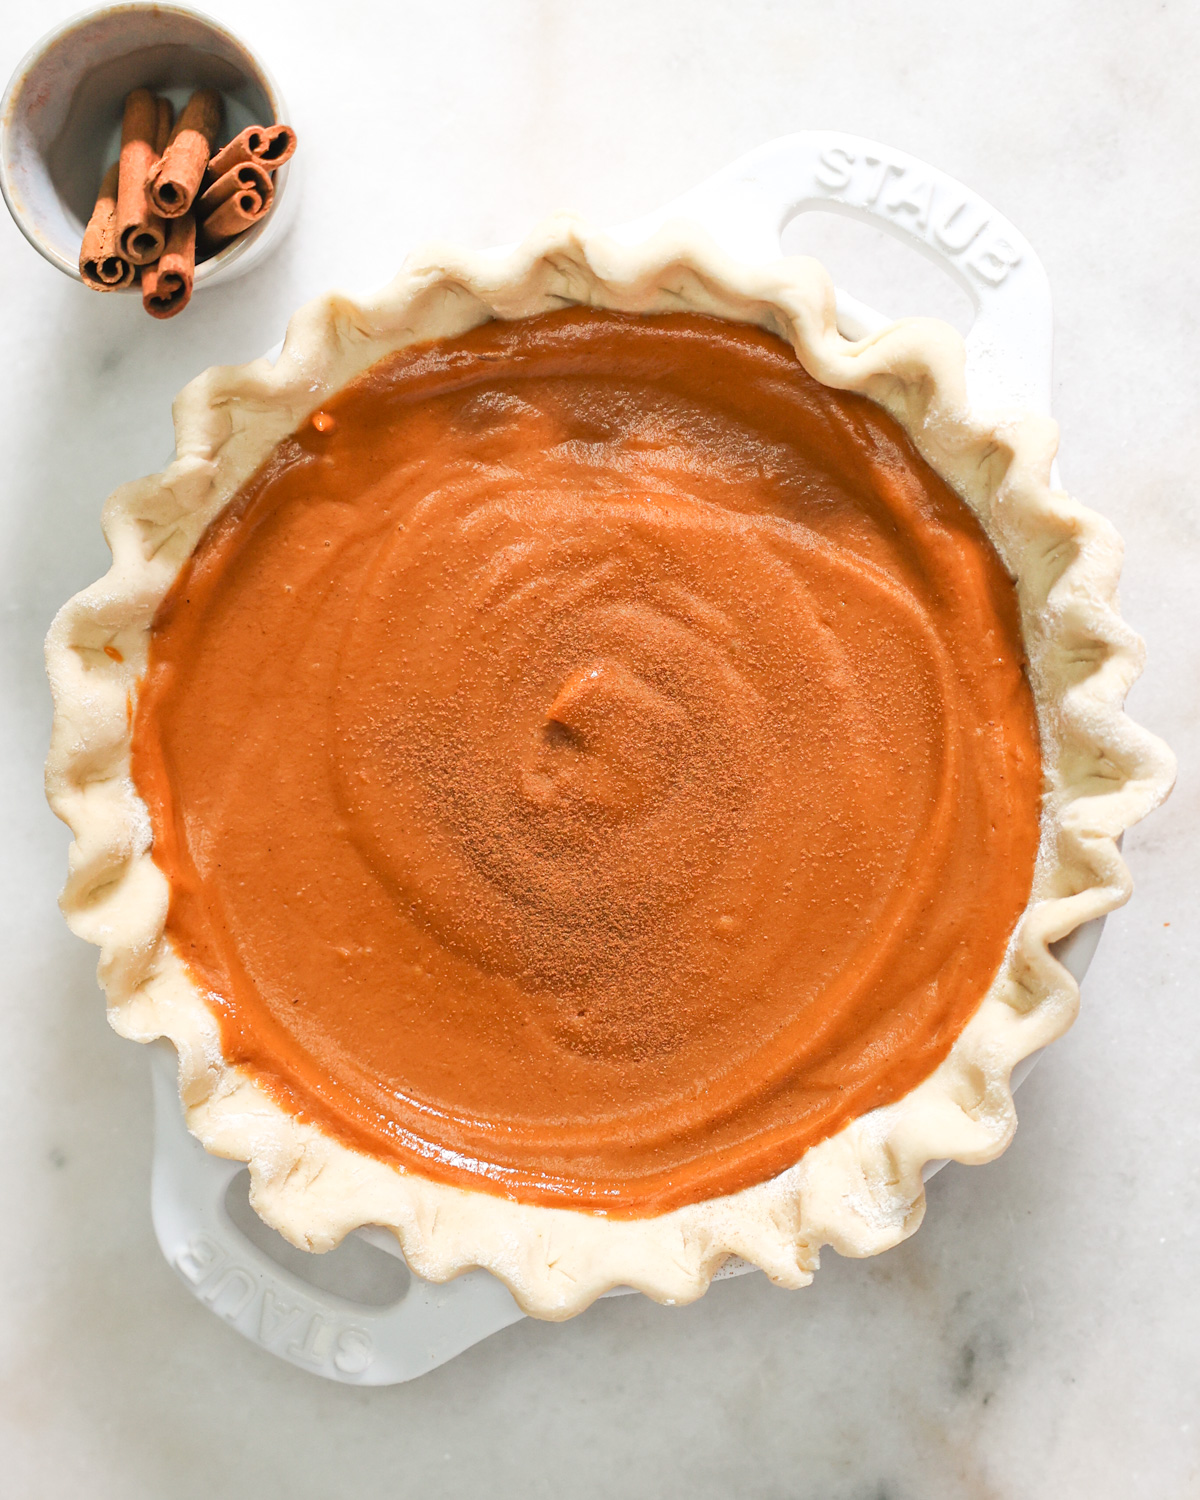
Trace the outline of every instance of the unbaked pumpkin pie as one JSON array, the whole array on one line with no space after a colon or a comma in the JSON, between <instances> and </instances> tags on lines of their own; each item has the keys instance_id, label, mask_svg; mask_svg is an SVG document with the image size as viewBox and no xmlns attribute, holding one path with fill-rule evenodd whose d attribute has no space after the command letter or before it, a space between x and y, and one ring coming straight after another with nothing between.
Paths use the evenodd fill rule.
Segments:
<instances>
[{"instance_id":1,"label":"unbaked pumpkin pie","mask_svg":"<svg viewBox=\"0 0 1200 1500\"><path fill-rule=\"evenodd\" d=\"M1053 428L1034 419L989 426L964 412L961 342L944 326L913 320L857 343L837 332L829 281L812 261L737 268L681 227L631 250L557 219L509 258L430 256L366 307L329 299L298 314L279 362L208 372L179 398L173 466L114 495L107 521L115 569L60 614L48 646L58 709L50 796L79 839L64 905L75 928L99 943L114 1024L132 1036L175 1041L190 1124L209 1148L250 1162L258 1211L297 1243L325 1249L359 1223L391 1226L415 1270L436 1280L485 1265L536 1315L566 1317L621 1282L676 1302L699 1295L727 1256L742 1255L788 1286L809 1280L822 1242L862 1255L895 1243L919 1223L925 1161L994 1157L1012 1134L1011 1067L1070 1024L1078 992L1049 945L1129 893L1115 839L1169 789L1170 755L1120 710L1139 649L1114 612L1117 543L1106 524L1048 487Z\"/></svg>"}]
</instances>

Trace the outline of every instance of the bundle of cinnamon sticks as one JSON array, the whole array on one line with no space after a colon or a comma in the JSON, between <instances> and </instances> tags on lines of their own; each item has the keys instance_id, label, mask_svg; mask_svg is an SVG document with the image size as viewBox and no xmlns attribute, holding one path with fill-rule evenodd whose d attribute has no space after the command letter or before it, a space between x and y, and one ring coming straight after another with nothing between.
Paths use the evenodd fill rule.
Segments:
<instances>
[{"instance_id":1,"label":"bundle of cinnamon sticks","mask_svg":"<svg viewBox=\"0 0 1200 1500\"><path fill-rule=\"evenodd\" d=\"M190 301L196 264L262 219L272 206L275 173L296 151L296 133L287 125L249 126L217 151L223 113L221 96L213 88L195 91L175 121L170 101L140 87L125 99L119 160L106 171L81 245L79 267L85 284L99 291L121 290L140 278L144 309L158 319L174 317Z\"/></svg>"}]
</instances>

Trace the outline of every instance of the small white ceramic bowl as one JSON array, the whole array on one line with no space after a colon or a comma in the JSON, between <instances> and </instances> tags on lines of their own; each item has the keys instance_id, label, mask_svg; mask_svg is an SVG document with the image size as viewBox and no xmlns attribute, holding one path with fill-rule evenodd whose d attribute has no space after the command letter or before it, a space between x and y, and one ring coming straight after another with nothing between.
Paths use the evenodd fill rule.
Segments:
<instances>
[{"instance_id":1,"label":"small white ceramic bowl","mask_svg":"<svg viewBox=\"0 0 1200 1500\"><path fill-rule=\"evenodd\" d=\"M212 19L179 6L133 3L102 7L71 19L42 39L19 64L0 103L0 191L19 229L47 260L77 281L79 248L105 168L118 157L123 99L131 89L143 85L169 97L178 111L195 87L218 88L226 102L222 142L250 124L270 124L287 119L284 102L271 76L251 50ZM297 198L294 161L277 171L273 204L263 220L196 267L195 289L214 286L246 273L277 247L289 227Z\"/></svg>"}]
</instances>

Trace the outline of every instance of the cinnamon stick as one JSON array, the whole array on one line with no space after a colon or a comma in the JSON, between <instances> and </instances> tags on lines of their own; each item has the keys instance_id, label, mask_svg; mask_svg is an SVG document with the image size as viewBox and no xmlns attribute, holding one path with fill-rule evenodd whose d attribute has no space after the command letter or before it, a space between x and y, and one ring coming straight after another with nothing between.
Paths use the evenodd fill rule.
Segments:
<instances>
[{"instance_id":1,"label":"cinnamon stick","mask_svg":"<svg viewBox=\"0 0 1200 1500\"><path fill-rule=\"evenodd\" d=\"M117 210L118 164L114 163L105 174L80 248L79 263L80 272L85 284L96 290L105 292L119 290L132 283L135 268L118 253L116 221Z\"/></svg>"},{"instance_id":2,"label":"cinnamon stick","mask_svg":"<svg viewBox=\"0 0 1200 1500\"><path fill-rule=\"evenodd\" d=\"M206 88L194 92L183 109L165 150L148 175L148 189L152 207L164 218L171 219L187 213L200 188L221 123L222 103L220 94L214 89Z\"/></svg>"},{"instance_id":3,"label":"cinnamon stick","mask_svg":"<svg viewBox=\"0 0 1200 1500\"><path fill-rule=\"evenodd\" d=\"M171 136L174 113L173 106L168 98L160 96L156 98L156 115L155 150L156 158L161 157Z\"/></svg>"},{"instance_id":4,"label":"cinnamon stick","mask_svg":"<svg viewBox=\"0 0 1200 1500\"><path fill-rule=\"evenodd\" d=\"M226 172L210 184L200 196L196 204L198 218L204 223L215 209L236 195L253 195L256 201L253 210L255 217L261 217L270 205L275 189L269 174L255 162L244 162Z\"/></svg>"},{"instance_id":5,"label":"cinnamon stick","mask_svg":"<svg viewBox=\"0 0 1200 1500\"><path fill-rule=\"evenodd\" d=\"M296 133L290 126L279 124L270 126L249 126L213 156L210 166L210 177L214 181L232 168L247 162L254 162L271 173L286 163L295 152L297 141Z\"/></svg>"},{"instance_id":6,"label":"cinnamon stick","mask_svg":"<svg viewBox=\"0 0 1200 1500\"><path fill-rule=\"evenodd\" d=\"M157 259L165 245L166 235L163 222L153 211L146 188L146 179L157 158L157 147L165 112L169 131L169 103L159 100L146 88L132 90L125 100L123 117L116 214L118 252L133 265L140 266Z\"/></svg>"},{"instance_id":7,"label":"cinnamon stick","mask_svg":"<svg viewBox=\"0 0 1200 1500\"><path fill-rule=\"evenodd\" d=\"M260 221L265 211L258 201L256 194L248 192L231 196L201 223L199 234L202 247L206 253L211 254Z\"/></svg>"},{"instance_id":8,"label":"cinnamon stick","mask_svg":"<svg viewBox=\"0 0 1200 1500\"><path fill-rule=\"evenodd\" d=\"M159 260L143 269L141 279L143 306L150 315L160 319L172 318L186 307L192 294L195 268L196 226L194 215L190 212L169 221L167 243Z\"/></svg>"},{"instance_id":9,"label":"cinnamon stick","mask_svg":"<svg viewBox=\"0 0 1200 1500\"><path fill-rule=\"evenodd\" d=\"M258 222L269 211L275 187L266 172L254 162L246 162L228 171L205 191L197 201L197 213L200 220L200 237L203 248L210 253Z\"/></svg>"}]
</instances>

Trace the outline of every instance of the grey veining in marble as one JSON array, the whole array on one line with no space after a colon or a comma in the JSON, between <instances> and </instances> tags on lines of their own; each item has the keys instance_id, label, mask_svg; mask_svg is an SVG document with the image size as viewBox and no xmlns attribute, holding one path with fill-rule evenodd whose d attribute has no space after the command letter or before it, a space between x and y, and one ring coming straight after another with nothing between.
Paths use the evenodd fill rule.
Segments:
<instances>
[{"instance_id":1,"label":"grey veining in marble","mask_svg":"<svg viewBox=\"0 0 1200 1500\"><path fill-rule=\"evenodd\" d=\"M270 267L205 297L174 324L151 324L134 302L91 295L40 261L5 217L0 223L2 484L3 1007L0 1101L7 1220L0 1241L0 1491L19 1500L312 1500L361 1493L431 1497L749 1497L753 1500L1179 1500L1200 1495L1200 1352L1197 929L1200 570L1196 353L1200 298L1200 120L1195 109L1200 13L1193 4L1016 0L1005 6L754 0L405 0L207 2L207 8L258 47L294 105L306 152L304 199L295 235ZM410 245L434 234L481 245L513 239L549 209L574 206L599 223L631 219L768 137L825 124L894 143L968 181L1025 231L1042 254L1056 295L1062 472L1069 489L1113 518L1128 542L1122 607L1148 641L1149 668L1130 705L1179 752L1181 781L1169 806L1126 840L1138 887L1133 903L1109 921L1078 1023L1020 1091L1018 1139L997 1164L941 1174L918 1236L884 1258L855 1264L828 1252L814 1288L789 1295L752 1276L718 1286L697 1306L669 1311L633 1297L607 1301L564 1327L521 1322L413 1385L369 1392L320 1383L243 1342L187 1297L157 1253L148 1220L149 1080L145 1057L106 1029L91 951L68 934L55 908L67 838L43 804L40 779L49 715L39 644L57 604L105 568L98 510L112 485L157 466L170 446L170 396L205 365L253 357L278 339L290 308L331 284L363 291L387 277ZM0 1L0 73L79 0Z\"/></svg>"}]
</instances>

